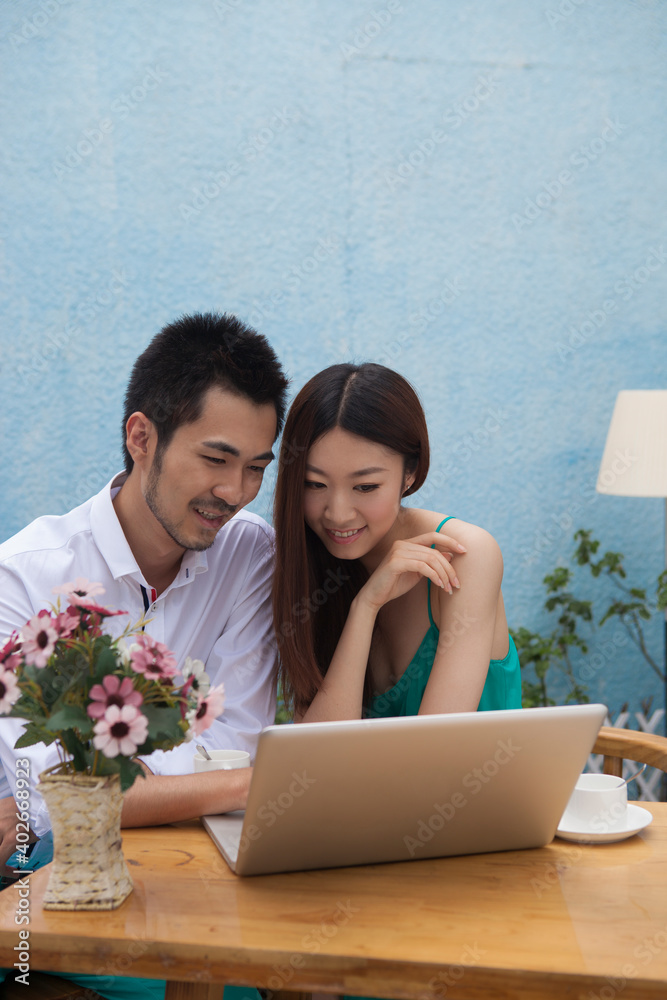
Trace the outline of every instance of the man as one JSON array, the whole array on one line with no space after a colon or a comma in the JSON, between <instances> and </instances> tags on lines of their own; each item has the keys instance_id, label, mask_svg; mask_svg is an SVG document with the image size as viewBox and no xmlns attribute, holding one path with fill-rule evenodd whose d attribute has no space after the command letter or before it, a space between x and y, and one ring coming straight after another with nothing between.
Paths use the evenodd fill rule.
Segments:
<instances>
[{"instance_id":1,"label":"man","mask_svg":"<svg viewBox=\"0 0 667 1000\"><path fill-rule=\"evenodd\" d=\"M22 627L29 618L55 600L52 588L82 576L105 587L104 603L130 614L106 620L111 633L145 614L150 618L146 631L174 651L180 666L187 655L204 661L212 684L225 683L224 713L201 738L205 746L254 750L261 729L273 721L275 709L275 648L272 637L270 598L273 532L262 519L242 509L257 495L284 417L287 380L267 340L233 317L195 314L165 327L136 361L126 393L124 414L125 470L93 498L61 517L43 516L0 546L0 638ZM138 779L124 798L123 826L142 826L244 807L250 780L249 768L192 775L193 744L184 744L168 752L158 751L145 759L146 780ZM45 805L34 786L40 771L59 760L54 750L41 744L15 752L13 745L23 730L22 720L3 717L0 729L0 755L7 785L1 795L15 791L16 758L30 756L32 786L30 798L31 827L39 838L50 828ZM16 815L12 797L0 802L0 863L15 850Z\"/></svg>"}]
</instances>

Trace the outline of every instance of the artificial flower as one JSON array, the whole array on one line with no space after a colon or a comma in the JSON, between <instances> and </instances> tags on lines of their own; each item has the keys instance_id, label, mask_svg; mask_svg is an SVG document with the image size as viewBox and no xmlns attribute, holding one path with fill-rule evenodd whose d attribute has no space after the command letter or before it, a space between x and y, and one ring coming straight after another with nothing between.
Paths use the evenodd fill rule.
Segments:
<instances>
[{"instance_id":1,"label":"artificial flower","mask_svg":"<svg viewBox=\"0 0 667 1000\"><path fill-rule=\"evenodd\" d=\"M191 721L199 710L198 733L222 708L221 694L200 705L210 684L201 661L187 659L186 680L176 686L176 658L164 644L140 632L145 619L124 628L116 638L105 631L105 617L127 613L109 610L94 603L101 586L79 579L60 588L71 602L63 611L60 602L34 615L21 630L0 641L0 716L24 719L28 724L20 738L22 749L41 742L56 743L61 760L61 774L118 775L124 792L142 772L136 754L170 749L192 738Z\"/></svg>"},{"instance_id":2,"label":"artificial flower","mask_svg":"<svg viewBox=\"0 0 667 1000\"><path fill-rule=\"evenodd\" d=\"M53 619L53 624L57 631L60 639L64 639L69 638L72 634L80 625L80 616L71 612L76 609L69 607L66 610L55 615Z\"/></svg>"},{"instance_id":3,"label":"artificial flower","mask_svg":"<svg viewBox=\"0 0 667 1000\"><path fill-rule=\"evenodd\" d=\"M13 633L0 649L0 663L2 663L19 650L20 650L20 644L17 633Z\"/></svg>"},{"instance_id":4,"label":"artificial flower","mask_svg":"<svg viewBox=\"0 0 667 1000\"><path fill-rule=\"evenodd\" d=\"M104 587L98 582L91 582L83 577L78 577L73 581L57 586L53 588L53 593L65 595L71 604L77 606L86 606L92 602L92 598L105 592Z\"/></svg>"},{"instance_id":5,"label":"artificial flower","mask_svg":"<svg viewBox=\"0 0 667 1000\"><path fill-rule=\"evenodd\" d=\"M148 720L135 706L126 704L122 708L117 705L112 705L106 709L104 716L95 725L93 743L95 749L102 752L107 758L113 758L120 754L127 756L135 754L137 750L146 740L148 732Z\"/></svg>"},{"instance_id":6,"label":"artificial flower","mask_svg":"<svg viewBox=\"0 0 667 1000\"><path fill-rule=\"evenodd\" d=\"M88 603L80 605L81 612L84 614L90 614L91 616L98 615L102 617L109 617L127 614L127 612L120 610L112 610L96 604L92 600Z\"/></svg>"},{"instance_id":7,"label":"artificial flower","mask_svg":"<svg viewBox=\"0 0 667 1000\"><path fill-rule=\"evenodd\" d=\"M122 637L116 640L116 644L120 660L123 666L130 666L130 648L125 638Z\"/></svg>"},{"instance_id":8,"label":"artificial flower","mask_svg":"<svg viewBox=\"0 0 667 1000\"><path fill-rule=\"evenodd\" d=\"M200 695L205 696L208 692L210 688L210 679L206 671L205 664L200 660L187 657L182 670L182 675L186 683L183 687L191 688Z\"/></svg>"},{"instance_id":9,"label":"artificial flower","mask_svg":"<svg viewBox=\"0 0 667 1000\"><path fill-rule=\"evenodd\" d=\"M177 672L177 666L175 658L166 645L145 634L133 636L134 641L130 648L130 660L132 668L139 673L144 674L146 678L153 680L163 680L172 678Z\"/></svg>"},{"instance_id":10,"label":"artificial flower","mask_svg":"<svg viewBox=\"0 0 667 1000\"><path fill-rule=\"evenodd\" d=\"M5 714L9 712L12 706L19 698L21 694L17 678L13 670L0 666L0 714Z\"/></svg>"},{"instance_id":11,"label":"artificial flower","mask_svg":"<svg viewBox=\"0 0 667 1000\"><path fill-rule=\"evenodd\" d=\"M86 709L89 717L98 719L104 716L107 708L114 705L121 709L125 704L139 708L143 701L142 693L136 691L129 677L120 678L112 673L104 677L101 684L96 684L91 688L89 693L92 700Z\"/></svg>"},{"instance_id":12,"label":"artificial flower","mask_svg":"<svg viewBox=\"0 0 667 1000\"><path fill-rule=\"evenodd\" d=\"M14 671L18 667L21 662L21 657L20 652L21 648L19 639L17 633L13 633L0 650L0 663L7 669Z\"/></svg>"},{"instance_id":13,"label":"artificial flower","mask_svg":"<svg viewBox=\"0 0 667 1000\"><path fill-rule=\"evenodd\" d=\"M41 611L30 619L23 628L21 633L22 653L26 663L41 668L45 667L55 649L55 645L59 637L52 620L47 611Z\"/></svg>"},{"instance_id":14,"label":"artificial flower","mask_svg":"<svg viewBox=\"0 0 667 1000\"><path fill-rule=\"evenodd\" d=\"M224 685L222 684L210 688L206 697L200 697L196 708L189 717L190 727L195 735L198 736L211 725L222 712L224 704Z\"/></svg>"}]
</instances>

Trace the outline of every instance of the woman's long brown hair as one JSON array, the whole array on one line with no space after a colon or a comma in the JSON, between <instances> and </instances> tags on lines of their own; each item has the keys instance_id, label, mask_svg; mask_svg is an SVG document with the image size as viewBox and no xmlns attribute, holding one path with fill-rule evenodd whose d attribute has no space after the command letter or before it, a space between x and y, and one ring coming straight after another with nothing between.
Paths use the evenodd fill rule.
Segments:
<instances>
[{"instance_id":1,"label":"woman's long brown hair","mask_svg":"<svg viewBox=\"0 0 667 1000\"><path fill-rule=\"evenodd\" d=\"M281 662L280 674L285 702L301 713L311 704L333 656L353 600L368 576L360 560L338 559L330 554L304 520L304 497L307 457L311 446L334 426L389 448L404 456L406 473L414 473L415 479L405 496L419 489L428 475L429 447L424 413L414 389L401 375L381 365L369 363L361 365L345 364L333 365L312 378L297 395L290 409L283 434L274 504L274 525L276 533L276 558L273 592L273 615ZM365 702L371 696L366 683Z\"/></svg>"}]
</instances>

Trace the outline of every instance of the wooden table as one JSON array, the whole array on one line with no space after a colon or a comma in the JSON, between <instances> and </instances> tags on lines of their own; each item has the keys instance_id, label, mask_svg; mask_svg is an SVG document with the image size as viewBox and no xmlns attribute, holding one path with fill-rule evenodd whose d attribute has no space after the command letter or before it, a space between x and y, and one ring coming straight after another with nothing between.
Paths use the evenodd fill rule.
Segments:
<instances>
[{"instance_id":1,"label":"wooden table","mask_svg":"<svg viewBox=\"0 0 667 1000\"><path fill-rule=\"evenodd\" d=\"M480 1000L613 1000L641 1000L667 997L667 804L647 804L656 819L642 834L615 845L581 846L556 840L545 849L241 879L232 874L199 824L125 831L124 848L136 887L120 909L107 913L46 912L40 907L49 867L30 877L30 948L32 968L167 978L167 998L203 1000L213 995L209 983L258 984L274 990L316 989L378 996ZM13 922L19 896L14 886L0 894L0 963L13 964L19 929Z\"/></svg>"}]
</instances>

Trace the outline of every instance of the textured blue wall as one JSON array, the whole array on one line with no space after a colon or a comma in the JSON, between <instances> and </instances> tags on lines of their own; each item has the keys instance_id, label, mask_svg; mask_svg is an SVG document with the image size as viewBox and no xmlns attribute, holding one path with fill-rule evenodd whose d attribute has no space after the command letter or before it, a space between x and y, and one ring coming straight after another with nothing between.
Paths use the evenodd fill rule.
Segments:
<instances>
[{"instance_id":1,"label":"textured blue wall","mask_svg":"<svg viewBox=\"0 0 667 1000\"><path fill-rule=\"evenodd\" d=\"M337 360L384 360L411 378L425 401L433 442L433 478L422 493L424 505L480 523L496 535L505 553L505 602L512 625L546 628L541 577L569 554L575 527L591 527L606 547L624 550L636 584L648 584L663 567L662 501L597 496L593 486L617 390L666 386L666 126L667 7L658 0L379 0L375 5L336 0L307 4L277 0L215 0L94 3L33 0L0 7L3 130L2 237L2 481L0 485L0 538L42 513L64 511L98 489L119 466L121 397L133 359L159 327L185 310L233 310L270 336L298 388L314 371ZM661 690L645 662L626 645L591 671L590 690L616 710ZM660 621L649 627L650 650L662 658ZM268 514L272 477L253 508Z\"/></svg>"}]
</instances>

